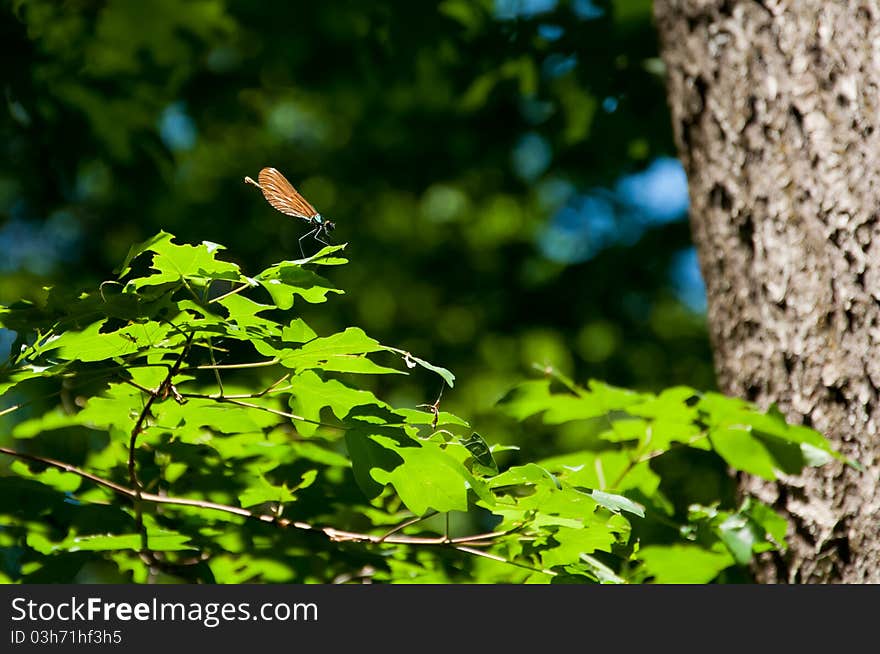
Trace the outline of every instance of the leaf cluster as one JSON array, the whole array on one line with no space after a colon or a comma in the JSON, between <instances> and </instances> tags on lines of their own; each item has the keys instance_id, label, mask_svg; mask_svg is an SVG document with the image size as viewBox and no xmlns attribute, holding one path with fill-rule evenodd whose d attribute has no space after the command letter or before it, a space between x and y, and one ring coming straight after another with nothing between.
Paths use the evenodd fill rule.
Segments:
<instances>
[{"instance_id":1,"label":"leaf cluster","mask_svg":"<svg viewBox=\"0 0 880 654\"><path fill-rule=\"evenodd\" d=\"M527 426L536 422L576 435L572 451L534 462L503 466L503 447L474 431L466 420L442 410L441 400L420 407L398 406L382 398L382 381L421 366L453 389L454 374L407 351L380 343L356 326L321 336L299 315L301 305L321 304L340 292L322 273L344 263L343 246L328 246L311 258L277 263L251 277L220 255L218 244L180 245L164 231L130 251L114 280L74 297L52 288L42 300L0 308L0 326L18 333L12 356L0 371L0 417L11 438L0 447L11 463L0 479L0 573L6 581L185 580L216 583L373 581L394 582L705 582L739 579L754 554L785 549L786 522L756 498L734 499L729 469L775 478L837 457L822 436L807 428L787 425L778 412L761 413L746 402L679 386L657 394L632 392L595 381L581 387L552 369L515 387L500 403L497 411Z\"/></svg>"}]
</instances>

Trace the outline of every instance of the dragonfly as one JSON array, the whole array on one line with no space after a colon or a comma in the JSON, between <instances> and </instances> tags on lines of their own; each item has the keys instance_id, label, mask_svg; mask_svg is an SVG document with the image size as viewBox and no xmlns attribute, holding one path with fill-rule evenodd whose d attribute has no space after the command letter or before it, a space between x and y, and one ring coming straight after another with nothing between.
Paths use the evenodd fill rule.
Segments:
<instances>
[{"instance_id":1,"label":"dragonfly","mask_svg":"<svg viewBox=\"0 0 880 654\"><path fill-rule=\"evenodd\" d=\"M246 176L243 181L259 188L270 205L280 212L286 215L300 218L306 221L313 229L299 238L299 244L302 255L304 259L303 240L311 236L325 245L331 245L321 237L322 233L329 238L329 234L335 227L334 223L325 219L315 209L276 168L266 167L261 170L258 175L258 182Z\"/></svg>"}]
</instances>

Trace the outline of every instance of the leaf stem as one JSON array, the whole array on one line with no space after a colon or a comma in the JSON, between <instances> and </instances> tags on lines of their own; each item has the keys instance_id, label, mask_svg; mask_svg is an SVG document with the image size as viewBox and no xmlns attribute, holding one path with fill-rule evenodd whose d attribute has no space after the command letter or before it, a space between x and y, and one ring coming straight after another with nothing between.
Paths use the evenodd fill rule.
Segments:
<instances>
[{"instance_id":1,"label":"leaf stem","mask_svg":"<svg viewBox=\"0 0 880 654\"><path fill-rule=\"evenodd\" d=\"M238 369L251 368L266 367L278 364L281 361L277 358L261 362L232 364L217 364L209 365L189 366L181 369L181 372L186 372L194 370L209 370Z\"/></svg>"}]
</instances>

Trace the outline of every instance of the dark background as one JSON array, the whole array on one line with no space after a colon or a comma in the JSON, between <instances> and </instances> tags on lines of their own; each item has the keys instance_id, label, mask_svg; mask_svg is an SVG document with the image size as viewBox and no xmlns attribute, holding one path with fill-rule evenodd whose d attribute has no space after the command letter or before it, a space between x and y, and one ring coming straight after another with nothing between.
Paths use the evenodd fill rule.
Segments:
<instances>
[{"instance_id":1,"label":"dark background","mask_svg":"<svg viewBox=\"0 0 880 654\"><path fill-rule=\"evenodd\" d=\"M686 221L686 180L674 153L649 0L505 0L270 2L224 0L124 2L36 0L4 2L0 31L3 91L0 133L0 303L39 298L43 285L90 287L110 277L132 243L166 229L183 242L216 241L251 274L280 259L298 258L304 223L278 214L242 179L266 166L278 167L337 228L332 240L348 243L349 264L327 272L344 294L323 305L297 307L320 334L357 324L386 344L402 347L457 374L456 387L445 391L443 408L468 418L492 442L518 439L491 409L514 383L537 373L532 364L554 366L582 383L591 378L650 391L681 383L705 389L713 386L701 283ZM440 389L436 378L416 369L410 377L372 381L395 404L432 402Z\"/></svg>"}]
</instances>

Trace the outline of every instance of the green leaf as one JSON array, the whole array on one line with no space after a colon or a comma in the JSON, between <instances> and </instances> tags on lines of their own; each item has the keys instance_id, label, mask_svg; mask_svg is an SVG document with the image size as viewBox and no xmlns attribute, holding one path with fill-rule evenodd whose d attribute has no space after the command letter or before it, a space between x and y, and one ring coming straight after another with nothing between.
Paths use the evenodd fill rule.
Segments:
<instances>
[{"instance_id":1,"label":"green leaf","mask_svg":"<svg viewBox=\"0 0 880 654\"><path fill-rule=\"evenodd\" d=\"M716 452L730 465L735 468L761 477L768 480L775 480L777 466L774 458L763 443L746 430L729 428L725 429L713 430L710 434L711 443Z\"/></svg>"},{"instance_id":2,"label":"green leaf","mask_svg":"<svg viewBox=\"0 0 880 654\"><path fill-rule=\"evenodd\" d=\"M298 263L304 265L308 264L325 265L340 265L348 262L346 258L330 256L345 249L348 245L344 243L342 244L325 246L315 254L302 260L298 260Z\"/></svg>"},{"instance_id":3,"label":"green leaf","mask_svg":"<svg viewBox=\"0 0 880 654\"><path fill-rule=\"evenodd\" d=\"M593 490L588 493L597 503L614 512L623 511L635 514L640 517L645 517L644 507L638 503L631 500L621 495L613 494L598 490Z\"/></svg>"},{"instance_id":4,"label":"green leaf","mask_svg":"<svg viewBox=\"0 0 880 654\"><path fill-rule=\"evenodd\" d=\"M633 463L634 452L626 450L606 450L602 451L582 451L551 458L538 462L541 466L552 472L571 485L602 490L614 490L621 491L631 489L638 489L647 497L656 497L661 478L651 469L648 461Z\"/></svg>"},{"instance_id":5,"label":"green leaf","mask_svg":"<svg viewBox=\"0 0 880 654\"><path fill-rule=\"evenodd\" d=\"M602 432L599 437L606 441L618 443L624 443L628 441L633 441L644 444L650 441L651 427L650 423L641 419L627 417L622 419L607 420L611 428Z\"/></svg>"},{"instance_id":6,"label":"green leaf","mask_svg":"<svg viewBox=\"0 0 880 654\"><path fill-rule=\"evenodd\" d=\"M213 575L217 582L227 584L262 583L287 583L296 578L296 572L291 565L277 559L252 555L244 556L219 554L211 557L209 564Z\"/></svg>"},{"instance_id":7,"label":"green leaf","mask_svg":"<svg viewBox=\"0 0 880 654\"><path fill-rule=\"evenodd\" d=\"M417 425L429 425L433 423L434 415L432 412L421 409L400 408L395 411L396 414L402 416L408 424ZM453 425L468 427L468 423L463 419L453 414L443 411L439 411L437 418L438 427Z\"/></svg>"},{"instance_id":8,"label":"green leaf","mask_svg":"<svg viewBox=\"0 0 880 654\"><path fill-rule=\"evenodd\" d=\"M515 387L498 403L503 412L519 421L524 420L529 417L547 410L553 400L550 390L551 381L547 379L525 381Z\"/></svg>"},{"instance_id":9,"label":"green leaf","mask_svg":"<svg viewBox=\"0 0 880 654\"><path fill-rule=\"evenodd\" d=\"M542 565L547 568L580 562L582 555L600 551L610 552L613 546L619 542L621 532L620 528L608 523L602 524L597 521L589 525L576 528L560 526L553 530L550 544L554 546L539 549Z\"/></svg>"},{"instance_id":10,"label":"green leaf","mask_svg":"<svg viewBox=\"0 0 880 654\"><path fill-rule=\"evenodd\" d=\"M278 308L285 310L293 306L294 295L298 295L310 303L321 303L326 302L328 293L343 293L326 279L309 270L302 268L300 264L295 262L282 262L263 271L255 279L269 294Z\"/></svg>"},{"instance_id":11,"label":"green leaf","mask_svg":"<svg viewBox=\"0 0 880 654\"><path fill-rule=\"evenodd\" d=\"M746 516L735 514L726 518L718 527L719 536L739 565L747 565L751 560L753 548L762 536L756 529L754 524L750 522Z\"/></svg>"},{"instance_id":12,"label":"green leaf","mask_svg":"<svg viewBox=\"0 0 880 654\"><path fill-rule=\"evenodd\" d=\"M785 548L786 520L751 497L736 512L728 465L770 478L842 457L815 430L788 424L776 409L763 413L743 400L677 386L656 394L631 391L591 380L584 386L549 368L544 377L517 385L500 403L501 412L532 423L510 431L504 440L567 452L532 464L527 448L519 450L513 466L499 474L497 452L460 417L413 406L434 397L390 377L365 379L361 375L399 374L420 366L453 385L452 372L375 340L356 327L322 337L291 309L295 301L323 302L340 292L311 266L342 264L341 246L329 246L312 258L280 263L252 278L243 276L235 264L219 261L217 244L178 245L164 232L131 250L122 267L125 283L110 283L88 293L49 292L0 312L3 323L17 332L15 368L0 371L4 427L17 438L39 436L27 448L127 484L130 440L137 420L142 419L134 460L145 490L236 506L291 503L296 519L371 534L404 523L411 513L451 512L453 532L474 533L475 520L500 533L485 551L508 561L555 571L555 582L710 582L730 566L747 564L756 553ZM192 505L165 511L145 510L141 517L153 550L210 550L210 558L181 570L199 581L322 582L362 573L377 581L544 583L552 576L487 558L468 558L450 549L387 546L371 552L361 545L283 538L269 525ZM15 461L0 479L0 550L16 553L0 562L0 579L34 582L72 579L77 566L94 564L139 583L149 580L148 569L136 554L143 546L128 502L105 488L53 468ZM510 77L529 89L536 83L534 63L513 60L491 83ZM405 528L409 534L443 527L444 515ZM173 380L175 393L165 393L163 383L187 347ZM326 310L309 309L323 326L337 322ZM561 117L577 140L584 125ZM396 409L377 390L414 408ZM491 390L501 377L492 374L480 383ZM386 366L389 351L404 360Z\"/></svg>"},{"instance_id":13,"label":"green leaf","mask_svg":"<svg viewBox=\"0 0 880 654\"><path fill-rule=\"evenodd\" d=\"M393 450L376 441L372 437L376 434L389 434L399 436L401 430L379 427L372 424L347 430L345 434L345 441L347 450L352 462L353 472L357 483L367 498L371 499L379 495L383 489L383 484L376 481L372 475L372 470L377 469L391 471L403 463L402 457Z\"/></svg>"},{"instance_id":14,"label":"green leaf","mask_svg":"<svg viewBox=\"0 0 880 654\"><path fill-rule=\"evenodd\" d=\"M581 527L594 521L607 519L608 513L603 509L596 511L602 506L589 495L570 487L564 486L560 489L546 484L540 486L536 486L533 494L515 498L518 509L530 510L536 513L533 522L536 526L549 525L572 526Z\"/></svg>"},{"instance_id":15,"label":"green leaf","mask_svg":"<svg viewBox=\"0 0 880 654\"><path fill-rule=\"evenodd\" d=\"M226 434L253 433L277 423L278 417L256 408L235 405L204 398L191 398L185 405L172 401L167 401L154 405L155 426L160 429L172 429L175 437L186 442L203 442L203 429L210 429L216 432Z\"/></svg>"},{"instance_id":16,"label":"green leaf","mask_svg":"<svg viewBox=\"0 0 880 654\"><path fill-rule=\"evenodd\" d=\"M676 386L664 390L656 397L648 395L643 396L645 401L639 404L627 406L627 412L633 415L651 418L664 418L684 423L692 421L697 417L698 409L691 401L700 397L699 393L692 388L684 386Z\"/></svg>"},{"instance_id":17,"label":"green leaf","mask_svg":"<svg viewBox=\"0 0 880 654\"><path fill-rule=\"evenodd\" d=\"M626 581L616 573L608 566L597 559L587 554L582 554L580 558L583 564L596 578L599 583L606 584L622 584Z\"/></svg>"},{"instance_id":18,"label":"green leaf","mask_svg":"<svg viewBox=\"0 0 880 654\"><path fill-rule=\"evenodd\" d=\"M83 330L66 332L52 341L50 349L58 349L58 354L65 359L92 362L124 356L138 351L140 347L136 339L128 338L120 332L101 333L101 330L108 321L101 320L91 324Z\"/></svg>"},{"instance_id":19,"label":"green leaf","mask_svg":"<svg viewBox=\"0 0 880 654\"><path fill-rule=\"evenodd\" d=\"M439 375L450 388L454 387L455 376L452 372L445 368L434 365L424 360L414 356L408 352L404 352L403 355L407 367L413 368L417 365L429 370ZM394 348L384 348L390 351L401 353L401 351Z\"/></svg>"},{"instance_id":20,"label":"green leaf","mask_svg":"<svg viewBox=\"0 0 880 654\"><path fill-rule=\"evenodd\" d=\"M575 394L571 392L561 393L551 393L551 379L543 379L522 383L515 387L500 403L502 410L516 419L521 420L539 413L544 413L543 419L546 424L560 424L576 420L585 420L604 416L613 411L619 411L639 403L650 396L614 387L592 380L589 384L589 390Z\"/></svg>"},{"instance_id":21,"label":"green leaf","mask_svg":"<svg viewBox=\"0 0 880 654\"><path fill-rule=\"evenodd\" d=\"M403 460L402 464L389 472L378 467L372 470L373 479L382 484L391 484L409 510L416 515L424 515L430 508L441 512L452 511L466 511L468 507L467 493L469 489L477 490L482 485L467 470L464 466L434 443L425 442L419 447L395 447L392 441L383 440L385 445L391 447Z\"/></svg>"},{"instance_id":22,"label":"green leaf","mask_svg":"<svg viewBox=\"0 0 880 654\"><path fill-rule=\"evenodd\" d=\"M261 475L257 484L248 488L239 495L240 505L245 508L268 502L276 502L281 503L290 502L296 499L294 491L308 487L315 481L318 470L311 469L304 473L300 482L292 488L288 488L286 484L279 486L271 483Z\"/></svg>"},{"instance_id":23,"label":"green leaf","mask_svg":"<svg viewBox=\"0 0 880 654\"><path fill-rule=\"evenodd\" d=\"M152 268L160 272L159 281L173 281L179 279L195 277L209 277L213 278L240 281L239 267L235 264L216 260L215 255L222 247L217 244L206 241L197 246L185 245L174 245L168 242L164 242L160 245L151 248L156 254L153 260ZM152 284L157 281L155 276L149 278Z\"/></svg>"},{"instance_id":24,"label":"green leaf","mask_svg":"<svg viewBox=\"0 0 880 654\"><path fill-rule=\"evenodd\" d=\"M761 530L764 539L783 550L787 549L786 536L788 525L785 519L768 506L754 498L748 497L744 502L741 512L745 515Z\"/></svg>"},{"instance_id":25,"label":"green leaf","mask_svg":"<svg viewBox=\"0 0 880 654\"><path fill-rule=\"evenodd\" d=\"M8 378L4 381L0 382L0 396L2 396L14 388L19 384L35 379L50 375L51 367L45 366L26 365L14 371L7 371L4 375Z\"/></svg>"},{"instance_id":26,"label":"green leaf","mask_svg":"<svg viewBox=\"0 0 880 654\"><path fill-rule=\"evenodd\" d=\"M318 367L333 358L348 358L384 349L378 342L368 336L359 328L350 327L343 332L327 337L314 339L297 349L282 357L281 362L285 367L300 370Z\"/></svg>"},{"instance_id":27,"label":"green leaf","mask_svg":"<svg viewBox=\"0 0 880 654\"><path fill-rule=\"evenodd\" d=\"M364 356L352 356L348 357L334 357L316 366L320 369L331 372L362 374L408 374L404 371L379 365Z\"/></svg>"},{"instance_id":28,"label":"green leaf","mask_svg":"<svg viewBox=\"0 0 880 654\"><path fill-rule=\"evenodd\" d=\"M156 235L141 243L132 246L129 250L124 260L119 269L118 275L120 278L130 272L130 265L133 260L141 254L148 251L154 251L154 247L161 247L166 244L170 244L174 236L162 230Z\"/></svg>"},{"instance_id":29,"label":"green leaf","mask_svg":"<svg viewBox=\"0 0 880 654\"><path fill-rule=\"evenodd\" d=\"M316 421L320 419L321 409L328 406L339 420L344 420L355 406L373 405L385 408L391 408L368 391L352 389L336 380L323 381L314 371L308 370L293 377L289 382L291 391L290 405L293 411L310 420ZM317 426L309 423L298 424L297 430L306 437L315 433Z\"/></svg>"},{"instance_id":30,"label":"green leaf","mask_svg":"<svg viewBox=\"0 0 880 654\"><path fill-rule=\"evenodd\" d=\"M40 472L34 472L22 461L16 460L10 466L11 470L22 477L34 479L45 485L65 493L70 493L76 491L80 486L82 482L82 478L78 475L71 473L64 472L55 468L48 468Z\"/></svg>"},{"instance_id":31,"label":"green leaf","mask_svg":"<svg viewBox=\"0 0 880 654\"><path fill-rule=\"evenodd\" d=\"M311 461L329 466L345 467L346 468L351 467L351 463L350 459L327 447L323 446L312 440L293 442L289 445L295 455Z\"/></svg>"},{"instance_id":32,"label":"green leaf","mask_svg":"<svg viewBox=\"0 0 880 654\"><path fill-rule=\"evenodd\" d=\"M809 443L800 443L800 449L806 465L816 467L828 464L836 458L833 454L829 453L827 449L818 447Z\"/></svg>"},{"instance_id":33,"label":"green leaf","mask_svg":"<svg viewBox=\"0 0 880 654\"><path fill-rule=\"evenodd\" d=\"M706 415L712 425L720 425L731 422L744 413L751 413L754 407L747 402L739 398L725 396L719 393L711 392L707 392L701 396L696 406L701 411Z\"/></svg>"},{"instance_id":34,"label":"green leaf","mask_svg":"<svg viewBox=\"0 0 880 654\"><path fill-rule=\"evenodd\" d=\"M558 489L561 489L561 485L558 479L551 473L547 470L533 463L529 463L521 466L515 466L487 481L490 488L499 488L507 486L524 485L522 484L532 485L536 484L541 485L549 484Z\"/></svg>"},{"instance_id":35,"label":"green leaf","mask_svg":"<svg viewBox=\"0 0 880 654\"><path fill-rule=\"evenodd\" d=\"M638 555L642 561L646 572L653 577L653 582L660 584L702 584L710 582L724 569L734 564L734 560L730 553L709 551L695 545L677 544L668 546L650 545L640 549Z\"/></svg>"},{"instance_id":36,"label":"green leaf","mask_svg":"<svg viewBox=\"0 0 880 654\"><path fill-rule=\"evenodd\" d=\"M599 406L604 407L605 412L628 410L632 407L639 405L653 398L653 394L641 393L628 389L616 387L596 380L589 380L588 387L590 391L591 400Z\"/></svg>"},{"instance_id":37,"label":"green leaf","mask_svg":"<svg viewBox=\"0 0 880 654\"><path fill-rule=\"evenodd\" d=\"M42 415L31 419L22 421L12 429L12 437L19 439L25 439L32 438L42 433L75 425L81 424L79 414L70 414L59 407L46 412Z\"/></svg>"},{"instance_id":38,"label":"green leaf","mask_svg":"<svg viewBox=\"0 0 880 654\"><path fill-rule=\"evenodd\" d=\"M277 331L278 325L274 321L258 316L261 312L275 309L272 305L258 303L240 294L235 294L216 301L216 303L226 308L228 312L228 321L243 328L256 327L272 332ZM182 303L181 306L189 306Z\"/></svg>"},{"instance_id":39,"label":"green leaf","mask_svg":"<svg viewBox=\"0 0 880 654\"><path fill-rule=\"evenodd\" d=\"M300 318L291 320L290 324L282 329L282 338L285 342L292 343L305 343L316 338L317 334Z\"/></svg>"},{"instance_id":40,"label":"green leaf","mask_svg":"<svg viewBox=\"0 0 880 654\"><path fill-rule=\"evenodd\" d=\"M474 432L468 437L460 440L471 454L476 462L492 474L498 474L498 466L486 441L478 434L478 433Z\"/></svg>"},{"instance_id":41,"label":"green leaf","mask_svg":"<svg viewBox=\"0 0 880 654\"><path fill-rule=\"evenodd\" d=\"M51 554L56 552L99 551L127 550L138 551L142 549L141 535L136 533L126 534L99 534L78 536L71 535L59 542L51 541L43 535L31 532L27 538L27 545L43 554ZM193 546L188 546L189 536L171 531L161 530L150 530L148 534L148 544L150 549L154 551L169 551L192 550Z\"/></svg>"}]
</instances>

